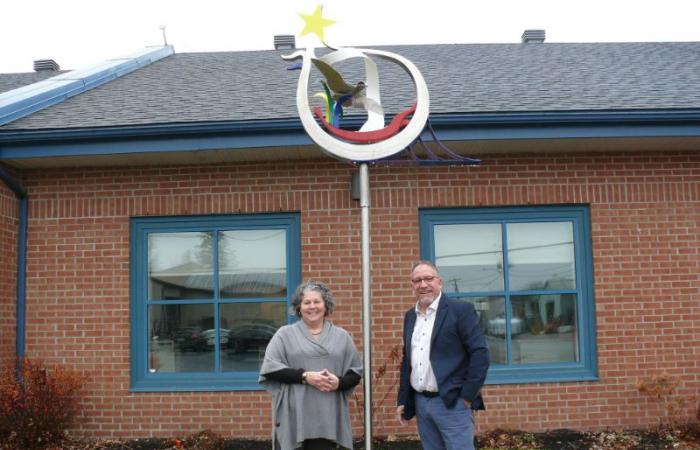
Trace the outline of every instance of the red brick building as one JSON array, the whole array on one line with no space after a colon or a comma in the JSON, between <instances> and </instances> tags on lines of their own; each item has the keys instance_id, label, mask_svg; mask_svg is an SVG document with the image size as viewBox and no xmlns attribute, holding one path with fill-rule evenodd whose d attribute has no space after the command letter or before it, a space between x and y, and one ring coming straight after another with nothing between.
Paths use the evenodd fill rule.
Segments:
<instances>
[{"instance_id":1,"label":"red brick building","mask_svg":"<svg viewBox=\"0 0 700 450\"><path fill-rule=\"evenodd\" d=\"M274 329L289 320L286 304L295 285L308 277L327 281L339 301L333 320L351 332L361 350L360 208L350 189L356 166L329 158L306 138L294 109L295 76L275 52L175 54L160 48L124 61L109 62L97 73L67 72L42 82L19 75L0 75L0 151L4 182L0 186L0 360L7 364L18 354L76 368L89 375L83 421L76 432L90 436L167 436L209 428L226 436L265 437L270 429L269 395L255 383L260 354ZM479 430L502 427L526 429L636 427L657 423L667 405L639 394L635 383L665 371L680 381L679 394L697 397L700 392L700 202L700 63L697 43L595 44L520 44L397 47L392 49L415 62L430 86L432 124L444 142L459 153L482 158L481 166L396 166L381 164L371 166L372 367L388 369L374 384L375 435L415 434L414 427L402 428L394 420L396 369L389 355L400 342L403 312L413 305L408 275L412 261L432 258L441 270L448 294L476 305L491 349L492 365L484 392L488 411L478 416ZM358 435L362 433L360 407L353 410ZM401 92L385 96L401 107ZM26 270L19 256L26 248Z\"/></svg>"}]
</instances>

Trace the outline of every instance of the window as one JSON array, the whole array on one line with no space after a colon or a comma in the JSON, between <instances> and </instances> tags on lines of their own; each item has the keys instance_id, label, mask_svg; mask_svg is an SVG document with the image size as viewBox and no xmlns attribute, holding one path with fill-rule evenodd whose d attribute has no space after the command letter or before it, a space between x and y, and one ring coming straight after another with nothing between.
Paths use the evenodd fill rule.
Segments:
<instances>
[{"instance_id":1,"label":"window","mask_svg":"<svg viewBox=\"0 0 700 450\"><path fill-rule=\"evenodd\" d=\"M258 389L257 376L265 347L276 330L289 322L289 301L300 280L299 217L295 214L192 217L159 217L133 218L131 224L131 328L132 390L141 391L186 390L231 390Z\"/></svg>"},{"instance_id":2,"label":"window","mask_svg":"<svg viewBox=\"0 0 700 450\"><path fill-rule=\"evenodd\" d=\"M597 379L589 210L583 206L553 207L448 209L425 209L420 211L422 258L434 261L443 279L443 291L453 299L472 303L479 315L481 328L486 337L491 355L491 366L487 380L489 384L506 383L591 380Z\"/></svg>"}]
</instances>

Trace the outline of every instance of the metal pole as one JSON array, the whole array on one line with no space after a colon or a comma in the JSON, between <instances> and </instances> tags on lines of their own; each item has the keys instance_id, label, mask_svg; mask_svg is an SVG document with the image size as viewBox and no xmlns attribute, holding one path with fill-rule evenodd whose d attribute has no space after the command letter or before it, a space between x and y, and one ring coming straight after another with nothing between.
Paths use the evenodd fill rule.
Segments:
<instances>
[{"instance_id":1,"label":"metal pole","mask_svg":"<svg viewBox=\"0 0 700 450\"><path fill-rule=\"evenodd\" d=\"M364 390L364 406L365 450L371 450L372 446L372 403L371 338L371 316L370 293L370 229L369 211L370 205L369 192L369 176L367 163L361 163L359 169L361 220L361 241L362 263L362 320L363 342Z\"/></svg>"}]
</instances>

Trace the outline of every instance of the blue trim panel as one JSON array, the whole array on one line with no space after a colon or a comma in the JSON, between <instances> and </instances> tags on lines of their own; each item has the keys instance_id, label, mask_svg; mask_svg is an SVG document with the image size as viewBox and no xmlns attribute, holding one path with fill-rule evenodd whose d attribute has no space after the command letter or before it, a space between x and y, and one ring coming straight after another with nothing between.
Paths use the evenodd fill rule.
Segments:
<instances>
[{"instance_id":1,"label":"blue trim panel","mask_svg":"<svg viewBox=\"0 0 700 450\"><path fill-rule=\"evenodd\" d=\"M288 302L301 279L301 260L300 217L299 213L281 213L279 214L255 214L199 216L153 217L136 217L131 219L130 236L130 297L131 391L138 392L165 391L215 391L260 390L257 372L223 372L219 370L218 354L214 354L217 361L215 372L159 373L148 373L148 343L147 328L148 305L165 303L158 300L145 302L144 299L146 276L144 269L147 265L147 238L149 233L175 231L214 231L224 229L247 229L270 228L286 229L287 233L287 265L288 271L287 288L288 298L264 299L265 302L276 301ZM221 299L220 304L235 303L235 300ZM207 303L215 304L214 299L207 299ZM184 303L169 300L168 304ZM198 299L193 303L202 303ZM290 323L294 319L289 317Z\"/></svg>"},{"instance_id":2,"label":"blue trim panel","mask_svg":"<svg viewBox=\"0 0 700 450\"><path fill-rule=\"evenodd\" d=\"M110 60L86 69L67 72L37 83L0 94L0 126L11 122L53 105L136 70L174 53L172 46L147 49L125 58Z\"/></svg>"},{"instance_id":3,"label":"blue trim panel","mask_svg":"<svg viewBox=\"0 0 700 450\"><path fill-rule=\"evenodd\" d=\"M0 165L0 178L14 193L19 200L19 215L17 249L17 269L16 292L16 329L15 333L16 347L16 356L21 358L25 356L26 324L26 263L27 241L28 213L28 200L26 190Z\"/></svg>"},{"instance_id":4,"label":"blue trim panel","mask_svg":"<svg viewBox=\"0 0 700 450\"><path fill-rule=\"evenodd\" d=\"M120 141L78 142L64 142L9 145L0 144L0 160L7 160L48 157L89 156L127 154L139 154L171 152L189 152L193 151L294 146L308 145L313 144L305 133L278 132L265 134L257 133L244 134L236 136L228 136L204 135L196 137L165 138L159 139L137 139Z\"/></svg>"},{"instance_id":5,"label":"blue trim panel","mask_svg":"<svg viewBox=\"0 0 700 450\"><path fill-rule=\"evenodd\" d=\"M28 213L28 198L25 196L19 199L20 204L19 231L18 239L17 276L17 284L16 288L17 296L16 327L16 356L21 358L25 356L26 343L26 263L27 241Z\"/></svg>"},{"instance_id":6,"label":"blue trim panel","mask_svg":"<svg viewBox=\"0 0 700 450\"><path fill-rule=\"evenodd\" d=\"M577 285L575 290L555 291L547 291L548 294L567 293L576 293L578 300L577 328L579 332L580 346L579 362L548 364L498 365L492 363L486 382L488 384L594 381L598 379L596 342L595 307L593 284L593 269L590 226L590 215L588 206L573 205L569 206L500 207L486 208L457 208L423 209L419 210L420 236L420 251L422 259L435 260L434 225L474 223L491 223L503 225L514 222L569 221L573 223L575 250L575 260ZM508 292L506 284L504 292L486 292L459 294L452 294L461 297L516 295L520 292ZM507 335L510 336L510 321L506 319ZM527 291L531 294L540 291Z\"/></svg>"},{"instance_id":7,"label":"blue trim panel","mask_svg":"<svg viewBox=\"0 0 700 450\"><path fill-rule=\"evenodd\" d=\"M298 119L188 123L81 129L26 131L0 131L0 159L9 159L139 153L148 153L247 148L276 147L312 144ZM700 110L652 110L648 111L616 111L477 114L453 114L432 116L431 121L441 140L497 140L654 137L700 137ZM432 139L429 133L424 133L423 139L428 142Z\"/></svg>"}]
</instances>

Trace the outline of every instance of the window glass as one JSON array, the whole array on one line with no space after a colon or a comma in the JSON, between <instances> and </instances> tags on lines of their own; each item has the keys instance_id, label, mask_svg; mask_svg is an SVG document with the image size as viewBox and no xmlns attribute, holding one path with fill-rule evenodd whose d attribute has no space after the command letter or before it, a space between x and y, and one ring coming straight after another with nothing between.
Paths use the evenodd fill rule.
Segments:
<instances>
[{"instance_id":1,"label":"window glass","mask_svg":"<svg viewBox=\"0 0 700 450\"><path fill-rule=\"evenodd\" d=\"M490 353L491 362L497 364L503 364L507 363L506 333L505 316L505 299L502 297L468 297L466 298L459 298L460 301L468 301L473 305L479 318L479 325L486 338Z\"/></svg>"},{"instance_id":2,"label":"window glass","mask_svg":"<svg viewBox=\"0 0 700 450\"><path fill-rule=\"evenodd\" d=\"M257 381L261 358L272 335L292 318L289 312L290 293L300 280L299 213L253 215L185 217L140 217L131 219L131 389L138 391L167 391L256 390L261 388Z\"/></svg>"},{"instance_id":3,"label":"window glass","mask_svg":"<svg viewBox=\"0 0 700 450\"><path fill-rule=\"evenodd\" d=\"M435 248L435 262L439 269L446 288L453 292L486 292L503 290L504 286L502 242L501 224L452 224L450 225L437 225L434 230Z\"/></svg>"},{"instance_id":4,"label":"window glass","mask_svg":"<svg viewBox=\"0 0 700 450\"><path fill-rule=\"evenodd\" d=\"M286 296L286 235L285 230L235 230L219 232L219 284L221 297L281 297Z\"/></svg>"},{"instance_id":5,"label":"window glass","mask_svg":"<svg viewBox=\"0 0 700 450\"><path fill-rule=\"evenodd\" d=\"M271 302L265 303L245 303L225 304L220 306L222 326L226 334L226 342L222 342L221 363L222 369L226 371L258 371L268 343L278 328L287 323L287 303Z\"/></svg>"},{"instance_id":6,"label":"window glass","mask_svg":"<svg viewBox=\"0 0 700 450\"><path fill-rule=\"evenodd\" d=\"M526 290L572 289L576 288L574 256L573 227L571 222L535 222L533 223L513 223L507 224L508 247L508 267L510 290Z\"/></svg>"},{"instance_id":7,"label":"window glass","mask_svg":"<svg viewBox=\"0 0 700 450\"><path fill-rule=\"evenodd\" d=\"M513 363L524 364L540 363L573 362L579 361L576 324L576 297L570 293L560 295L540 295L514 296L511 301L512 307Z\"/></svg>"},{"instance_id":8,"label":"window glass","mask_svg":"<svg viewBox=\"0 0 700 450\"><path fill-rule=\"evenodd\" d=\"M170 300L204 298L209 299L213 297L213 270L214 266L213 245L213 233L197 232L186 233L153 233L148 235L148 291L150 300Z\"/></svg>"},{"instance_id":9,"label":"window glass","mask_svg":"<svg viewBox=\"0 0 700 450\"><path fill-rule=\"evenodd\" d=\"M215 329L213 320L214 310L212 304L185 304L169 305L159 304L149 306L149 372L205 372L214 370Z\"/></svg>"},{"instance_id":10,"label":"window glass","mask_svg":"<svg viewBox=\"0 0 700 450\"><path fill-rule=\"evenodd\" d=\"M597 380L597 359L595 351L595 325L589 207L580 205L521 207L425 209L420 210L421 238L421 257L435 262L443 281L443 290L451 300L473 303L489 349L491 363L487 383L508 383L589 380Z\"/></svg>"}]
</instances>

